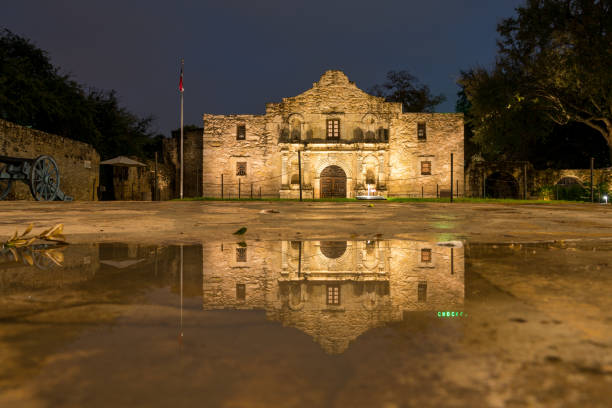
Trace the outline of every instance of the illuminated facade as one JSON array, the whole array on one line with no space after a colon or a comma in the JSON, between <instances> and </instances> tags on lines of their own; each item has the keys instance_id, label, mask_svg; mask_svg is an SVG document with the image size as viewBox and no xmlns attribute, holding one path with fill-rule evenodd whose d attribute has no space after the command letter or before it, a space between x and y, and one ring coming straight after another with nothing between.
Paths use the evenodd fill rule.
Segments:
<instances>
[{"instance_id":1,"label":"illuminated facade","mask_svg":"<svg viewBox=\"0 0 612 408\"><path fill-rule=\"evenodd\" d=\"M221 174L224 179L224 193L226 197L237 197L242 186L242 196L248 196L253 184L256 196L261 188L265 197L297 198L299 194L299 167L301 163L303 195L307 198L334 197L353 197L366 194L373 188L382 196L422 195L432 197L440 190L450 189L450 153L454 155L453 175L458 187L463 189L463 115L454 113L403 113L401 104L370 95L361 90L340 71L326 71L312 88L295 97L285 98L279 103L267 103L264 115L203 115L203 137L201 162L189 167L201 172L198 182L203 196L220 196ZM189 152L186 166L190 165Z\"/></svg>"},{"instance_id":2,"label":"illuminated facade","mask_svg":"<svg viewBox=\"0 0 612 408\"><path fill-rule=\"evenodd\" d=\"M265 309L268 318L298 329L308 334L329 353L340 353L347 349L350 342L369 329L388 323L401 321L407 312L462 311L464 298L464 251L461 246L449 247L430 242L391 240L387 241L303 241L255 242L242 246L238 244L225 244L217 246L203 246L203 309Z\"/></svg>"}]
</instances>

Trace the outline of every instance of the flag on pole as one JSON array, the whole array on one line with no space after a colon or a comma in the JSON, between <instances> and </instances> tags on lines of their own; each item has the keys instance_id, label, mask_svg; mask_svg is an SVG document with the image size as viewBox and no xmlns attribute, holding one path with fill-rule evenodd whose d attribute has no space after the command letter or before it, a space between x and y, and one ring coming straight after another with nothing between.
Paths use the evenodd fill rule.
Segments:
<instances>
[{"instance_id":1,"label":"flag on pole","mask_svg":"<svg viewBox=\"0 0 612 408\"><path fill-rule=\"evenodd\" d=\"M181 60L181 67L180 76L179 87L179 91L182 92L184 91L183 84L183 66L184 62L185 61Z\"/></svg>"}]
</instances>

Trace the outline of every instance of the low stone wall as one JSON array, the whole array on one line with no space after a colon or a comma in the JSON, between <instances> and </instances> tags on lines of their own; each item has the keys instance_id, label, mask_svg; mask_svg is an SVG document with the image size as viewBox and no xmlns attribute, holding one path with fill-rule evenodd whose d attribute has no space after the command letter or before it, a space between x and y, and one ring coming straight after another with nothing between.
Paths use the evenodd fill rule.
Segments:
<instances>
[{"instance_id":1,"label":"low stone wall","mask_svg":"<svg viewBox=\"0 0 612 408\"><path fill-rule=\"evenodd\" d=\"M516 198L523 198L526 186L526 197L530 199L555 199L555 187L563 178L574 178L578 184L588 189L591 183L591 174L590 169L553 169L537 170L528 162L487 162L481 161L471 163L466 174L467 197L481 197L486 193L488 197L490 193L484 188L484 184L495 175L504 174L508 180L512 180L516 190ZM597 200L598 195L607 194L612 186L612 168L593 169L594 196Z\"/></svg>"},{"instance_id":2,"label":"low stone wall","mask_svg":"<svg viewBox=\"0 0 612 408\"><path fill-rule=\"evenodd\" d=\"M97 190L99 183L99 167L100 157L96 150L90 145L52 134L17 125L0 119L0 155L24 158L35 158L41 155L48 155L53 157L59 167L60 175L60 187L63 192L75 200L98 200ZM13 200L33 200L28 185L21 182L14 182L12 190L6 199Z\"/></svg>"}]
</instances>

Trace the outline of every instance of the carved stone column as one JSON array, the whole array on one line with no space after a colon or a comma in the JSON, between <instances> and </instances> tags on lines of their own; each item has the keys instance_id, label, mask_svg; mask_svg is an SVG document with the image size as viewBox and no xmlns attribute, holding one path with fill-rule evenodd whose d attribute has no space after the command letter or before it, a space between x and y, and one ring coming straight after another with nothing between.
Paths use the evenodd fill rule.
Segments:
<instances>
[{"instance_id":1,"label":"carved stone column","mask_svg":"<svg viewBox=\"0 0 612 408\"><path fill-rule=\"evenodd\" d=\"M379 188L385 188L386 186L385 158L385 154L381 151L378 155L378 178Z\"/></svg>"},{"instance_id":2,"label":"carved stone column","mask_svg":"<svg viewBox=\"0 0 612 408\"><path fill-rule=\"evenodd\" d=\"M311 167L310 158L308 154L304 152L303 151L302 158L302 164L303 186L310 186L311 184Z\"/></svg>"},{"instance_id":3,"label":"carved stone column","mask_svg":"<svg viewBox=\"0 0 612 408\"><path fill-rule=\"evenodd\" d=\"M357 166L355 178L357 185L365 185L365 169L363 165L363 155L358 153L357 158Z\"/></svg>"},{"instance_id":4,"label":"carved stone column","mask_svg":"<svg viewBox=\"0 0 612 408\"><path fill-rule=\"evenodd\" d=\"M287 188L288 184L289 184L288 175L288 167L287 169L288 158L287 153L283 153L282 155L281 172L281 188Z\"/></svg>"}]
</instances>

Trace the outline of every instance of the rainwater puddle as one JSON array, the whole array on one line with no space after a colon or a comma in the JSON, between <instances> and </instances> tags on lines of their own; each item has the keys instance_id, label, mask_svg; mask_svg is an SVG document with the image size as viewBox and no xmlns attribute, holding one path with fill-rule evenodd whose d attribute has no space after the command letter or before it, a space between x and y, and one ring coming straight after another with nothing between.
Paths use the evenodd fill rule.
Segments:
<instances>
[{"instance_id":1,"label":"rainwater puddle","mask_svg":"<svg viewBox=\"0 0 612 408\"><path fill-rule=\"evenodd\" d=\"M148 246L133 244L103 244L71 245L56 250L40 247L33 251L0 254L0 406L41 407L204 406L260 407L543 406L610 406L612 378L612 244L493 245L396 240L352 241L237 241L178 246Z\"/></svg>"}]
</instances>

